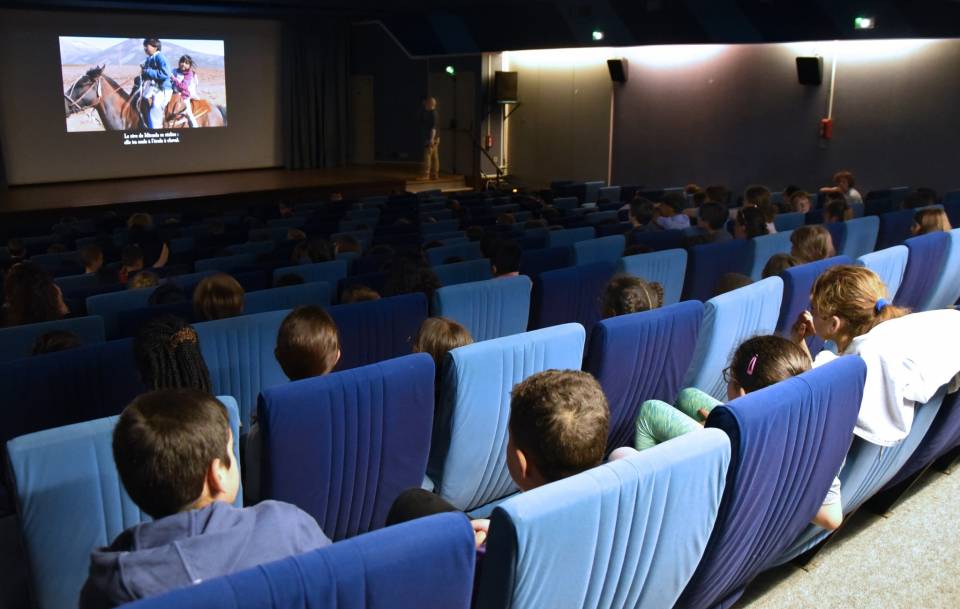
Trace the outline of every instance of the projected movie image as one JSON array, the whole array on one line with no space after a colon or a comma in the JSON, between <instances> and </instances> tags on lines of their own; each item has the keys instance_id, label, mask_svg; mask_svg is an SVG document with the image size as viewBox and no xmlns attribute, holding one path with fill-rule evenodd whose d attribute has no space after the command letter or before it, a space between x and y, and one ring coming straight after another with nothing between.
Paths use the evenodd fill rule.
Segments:
<instances>
[{"instance_id":1,"label":"projected movie image","mask_svg":"<svg viewBox=\"0 0 960 609\"><path fill-rule=\"evenodd\" d=\"M156 132L162 130L227 126L224 42L220 40L164 39L88 37L59 37L67 132L114 131L137 132Z\"/></svg>"}]
</instances>

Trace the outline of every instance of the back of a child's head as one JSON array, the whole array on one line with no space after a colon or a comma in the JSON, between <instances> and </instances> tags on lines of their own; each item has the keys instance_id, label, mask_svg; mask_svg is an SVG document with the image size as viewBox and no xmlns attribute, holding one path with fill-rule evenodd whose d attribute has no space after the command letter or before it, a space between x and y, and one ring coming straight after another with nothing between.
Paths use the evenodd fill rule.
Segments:
<instances>
[{"instance_id":1,"label":"back of a child's head","mask_svg":"<svg viewBox=\"0 0 960 609\"><path fill-rule=\"evenodd\" d=\"M663 288L658 282L648 282L640 278L629 275L617 275L609 281L603 293L601 306L603 318L607 318L650 310L659 308L663 306L664 292Z\"/></svg>"},{"instance_id":2,"label":"back of a child's head","mask_svg":"<svg viewBox=\"0 0 960 609\"><path fill-rule=\"evenodd\" d=\"M718 296L750 285L754 282L749 276L739 273L723 273L714 285L713 296Z\"/></svg>"},{"instance_id":3,"label":"back of a child's head","mask_svg":"<svg viewBox=\"0 0 960 609\"><path fill-rule=\"evenodd\" d=\"M159 285L151 294L147 302L151 305L179 304L187 301L187 296L182 287L172 281L167 281L169 282Z\"/></svg>"},{"instance_id":4,"label":"back of a child's head","mask_svg":"<svg viewBox=\"0 0 960 609\"><path fill-rule=\"evenodd\" d=\"M770 202L771 194L770 190L766 186L758 185L752 185L745 188L743 206L761 207Z\"/></svg>"},{"instance_id":5,"label":"back of a child's head","mask_svg":"<svg viewBox=\"0 0 960 609\"><path fill-rule=\"evenodd\" d=\"M936 232L945 232L953 230L948 217L944 210L940 208L925 208L917 211L914 216L915 228L915 234L920 235Z\"/></svg>"},{"instance_id":6,"label":"back of a child's head","mask_svg":"<svg viewBox=\"0 0 960 609\"><path fill-rule=\"evenodd\" d=\"M668 210L673 210L673 215L680 213L686 206L686 196L681 192L675 191L671 191L664 194L661 202L661 206L666 206Z\"/></svg>"},{"instance_id":7,"label":"back of a child's head","mask_svg":"<svg viewBox=\"0 0 960 609\"><path fill-rule=\"evenodd\" d=\"M728 205L729 191L724 185L709 185L704 190L708 202L712 202L719 203L723 205Z\"/></svg>"},{"instance_id":8,"label":"back of a child's head","mask_svg":"<svg viewBox=\"0 0 960 609\"><path fill-rule=\"evenodd\" d=\"M855 179L854 175L851 171L847 170L842 170L834 174L833 178L833 182L838 185L841 181L845 181L850 188L853 188L855 185Z\"/></svg>"},{"instance_id":9,"label":"back of a child's head","mask_svg":"<svg viewBox=\"0 0 960 609\"><path fill-rule=\"evenodd\" d=\"M81 346L82 342L79 336L73 332L62 330L54 330L37 337L33 345L31 354L35 356L50 353L72 349Z\"/></svg>"},{"instance_id":10,"label":"back of a child's head","mask_svg":"<svg viewBox=\"0 0 960 609\"><path fill-rule=\"evenodd\" d=\"M335 253L342 253L353 252L360 253L362 248L360 243L353 235L341 235L336 238L334 242Z\"/></svg>"},{"instance_id":11,"label":"back of a child's head","mask_svg":"<svg viewBox=\"0 0 960 609\"><path fill-rule=\"evenodd\" d=\"M492 258L491 263L496 275L502 275L519 272L522 251L520 245L515 241L507 239L500 241L497 245Z\"/></svg>"},{"instance_id":12,"label":"back of a child's head","mask_svg":"<svg viewBox=\"0 0 960 609\"><path fill-rule=\"evenodd\" d=\"M757 207L742 207L737 214L737 223L741 226L746 238L753 238L765 235L769 233L766 217L761 209Z\"/></svg>"},{"instance_id":13,"label":"back of a child's head","mask_svg":"<svg viewBox=\"0 0 960 609\"><path fill-rule=\"evenodd\" d=\"M473 339L469 331L464 326L453 320L441 317L432 317L426 319L421 325L415 338L412 348L413 353L428 353L434 361L438 378L446 356L451 350L474 343Z\"/></svg>"},{"instance_id":14,"label":"back of a child's head","mask_svg":"<svg viewBox=\"0 0 960 609\"><path fill-rule=\"evenodd\" d=\"M762 279L778 276L786 270L804 263L790 254L782 253L778 253L770 257L762 272Z\"/></svg>"},{"instance_id":15,"label":"back of a child's head","mask_svg":"<svg viewBox=\"0 0 960 609\"><path fill-rule=\"evenodd\" d=\"M629 211L629 215L638 223L642 225L650 223L653 219L655 214L655 205L649 200L642 197L636 197L630 202Z\"/></svg>"},{"instance_id":16,"label":"back of a child's head","mask_svg":"<svg viewBox=\"0 0 960 609\"><path fill-rule=\"evenodd\" d=\"M219 273L202 279L193 292L193 307L197 318L205 321L229 318L242 315L244 307L245 293L241 285L230 275L223 273Z\"/></svg>"},{"instance_id":17,"label":"back of a child's head","mask_svg":"<svg viewBox=\"0 0 960 609\"><path fill-rule=\"evenodd\" d=\"M699 218L701 222L707 225L710 229L715 231L723 229L725 227L729 217L727 209L722 204L711 202L702 204L699 209Z\"/></svg>"},{"instance_id":18,"label":"back of a child's head","mask_svg":"<svg viewBox=\"0 0 960 609\"><path fill-rule=\"evenodd\" d=\"M826 221L831 222L842 222L853 218L853 211L842 194L836 193L829 193L828 198L832 195L839 195L839 197L830 199L825 206L824 211Z\"/></svg>"},{"instance_id":19,"label":"back of a child's head","mask_svg":"<svg viewBox=\"0 0 960 609\"><path fill-rule=\"evenodd\" d=\"M345 288L341 294L340 299L340 304L347 304L377 300L381 298L380 294L368 286L356 284Z\"/></svg>"},{"instance_id":20,"label":"back of a child's head","mask_svg":"<svg viewBox=\"0 0 960 609\"><path fill-rule=\"evenodd\" d=\"M80 248L78 252L81 263L84 265L85 269L94 269L99 268L99 265L103 263L103 252L100 246L96 244L89 244Z\"/></svg>"},{"instance_id":21,"label":"back of a child's head","mask_svg":"<svg viewBox=\"0 0 960 609\"><path fill-rule=\"evenodd\" d=\"M283 321L278 332L275 356L282 369L290 380L299 380L316 376L321 376L331 372L338 362L340 353L340 344L338 331L334 321L323 308L313 305L296 307Z\"/></svg>"},{"instance_id":22,"label":"back of a child's head","mask_svg":"<svg viewBox=\"0 0 960 609\"><path fill-rule=\"evenodd\" d=\"M836 316L845 323L844 334L850 339L865 334L881 322L908 314L910 310L889 304L886 286L878 275L870 269L854 265L837 265L826 270L816 280L811 291L811 303L814 315L825 317Z\"/></svg>"},{"instance_id":23,"label":"back of a child's head","mask_svg":"<svg viewBox=\"0 0 960 609\"><path fill-rule=\"evenodd\" d=\"M832 257L836 254L831 234L823 225L805 225L794 230L790 236L792 246L790 254L804 263L808 263Z\"/></svg>"},{"instance_id":24,"label":"back of a child's head","mask_svg":"<svg viewBox=\"0 0 960 609\"><path fill-rule=\"evenodd\" d=\"M6 304L6 324L17 325L56 320L63 316L63 302L61 293L47 271L39 265L30 261L16 263L7 273L3 285Z\"/></svg>"},{"instance_id":25,"label":"back of a child's head","mask_svg":"<svg viewBox=\"0 0 960 609\"><path fill-rule=\"evenodd\" d=\"M188 509L203 493L207 472L215 459L227 467L235 467L229 442L231 435L226 409L217 399L205 392L187 389L164 389L139 395L122 413L113 432L113 453L120 479L131 498L141 509L156 520Z\"/></svg>"},{"instance_id":26,"label":"back of a child's head","mask_svg":"<svg viewBox=\"0 0 960 609\"><path fill-rule=\"evenodd\" d=\"M164 389L194 389L208 393L211 391L211 383L208 369L200 349L198 336L195 330L182 319L171 315L165 315L150 320L143 325L134 340L134 353L142 381L149 390Z\"/></svg>"},{"instance_id":27,"label":"back of a child's head","mask_svg":"<svg viewBox=\"0 0 960 609\"><path fill-rule=\"evenodd\" d=\"M148 270L143 270L138 272L128 280L127 289L139 289L157 287L160 283L160 277L155 273Z\"/></svg>"},{"instance_id":28,"label":"back of a child's head","mask_svg":"<svg viewBox=\"0 0 960 609\"><path fill-rule=\"evenodd\" d=\"M609 425L609 409L603 390L593 376L583 371L567 370L548 370L530 376L513 388L509 426L511 443L533 463L545 482L556 481L585 471L600 464L605 455Z\"/></svg>"},{"instance_id":29,"label":"back of a child's head","mask_svg":"<svg viewBox=\"0 0 960 609\"><path fill-rule=\"evenodd\" d=\"M751 393L810 370L812 366L810 356L797 344L785 338L774 335L752 337L739 346L733 356L728 372L728 380L746 393Z\"/></svg>"}]
</instances>

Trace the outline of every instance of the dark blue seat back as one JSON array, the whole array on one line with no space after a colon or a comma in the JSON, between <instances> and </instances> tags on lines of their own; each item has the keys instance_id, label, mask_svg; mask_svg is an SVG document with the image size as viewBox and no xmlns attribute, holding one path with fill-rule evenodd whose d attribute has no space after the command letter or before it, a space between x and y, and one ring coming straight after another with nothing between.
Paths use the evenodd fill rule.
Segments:
<instances>
[{"instance_id":1,"label":"dark blue seat back","mask_svg":"<svg viewBox=\"0 0 960 609\"><path fill-rule=\"evenodd\" d=\"M545 272L567 267L572 264L572 251L570 247L558 247L554 248L545 248L526 250L521 254L520 271L521 274L534 278Z\"/></svg>"},{"instance_id":2,"label":"dark blue seat back","mask_svg":"<svg viewBox=\"0 0 960 609\"><path fill-rule=\"evenodd\" d=\"M411 350L413 340L427 315L427 301L423 293L414 293L371 301L361 302L331 307L329 312L338 328L341 344L341 358L335 370L345 370L408 354Z\"/></svg>"},{"instance_id":3,"label":"dark blue seat back","mask_svg":"<svg viewBox=\"0 0 960 609\"><path fill-rule=\"evenodd\" d=\"M659 251L671 249L683 248L686 237L683 230L662 230L658 231L643 232L641 231L632 231L630 238L630 244L648 247L655 251Z\"/></svg>"},{"instance_id":4,"label":"dark blue seat back","mask_svg":"<svg viewBox=\"0 0 960 609\"><path fill-rule=\"evenodd\" d=\"M105 342L105 333L103 319L97 316L82 317L70 318L4 328L0 328L0 363L30 356L36 340L47 333L55 331L67 331L76 334L79 338L82 345L91 345Z\"/></svg>"},{"instance_id":5,"label":"dark blue seat back","mask_svg":"<svg viewBox=\"0 0 960 609\"><path fill-rule=\"evenodd\" d=\"M601 317L601 296L606 285L617 270L614 264L601 262L551 271L543 273L535 280L530 328L534 329L575 322L583 325L589 337L593 326Z\"/></svg>"},{"instance_id":6,"label":"dark blue seat back","mask_svg":"<svg viewBox=\"0 0 960 609\"><path fill-rule=\"evenodd\" d=\"M745 585L784 551L816 514L847 452L861 402L866 372L865 363L858 357L850 356L717 407L710 414L705 427L722 429L731 440L732 456L718 518L700 564L675 607L679 609L700 609L731 606L741 594Z\"/></svg>"},{"instance_id":7,"label":"dark blue seat back","mask_svg":"<svg viewBox=\"0 0 960 609\"><path fill-rule=\"evenodd\" d=\"M853 260L846 256L837 256L829 259L812 262L787 269L781 274L784 284L784 289L779 318L776 330L778 334L789 336L793 325L801 313L810 309L810 293L814 283L819 276L829 268L838 265L853 265ZM812 355L820 352L823 347L823 340L814 336L807 339Z\"/></svg>"},{"instance_id":8,"label":"dark blue seat back","mask_svg":"<svg viewBox=\"0 0 960 609\"><path fill-rule=\"evenodd\" d=\"M944 270L951 238L947 232L936 232L909 238L904 242L909 251L907 263L902 282L895 299L896 305L918 310L928 301Z\"/></svg>"},{"instance_id":9,"label":"dark blue seat back","mask_svg":"<svg viewBox=\"0 0 960 609\"><path fill-rule=\"evenodd\" d=\"M339 540L382 527L392 503L404 489L420 486L425 476L434 414L434 363L428 354L415 354L359 368L307 379L265 390L259 399L258 412L263 440L262 467L263 497L293 503L311 515L331 539Z\"/></svg>"},{"instance_id":10,"label":"dark blue seat back","mask_svg":"<svg viewBox=\"0 0 960 609\"><path fill-rule=\"evenodd\" d=\"M332 300L332 291L331 284L324 282L312 282L302 284L279 287L249 292L245 295L244 312L250 314L277 310L297 308L297 306L312 305L324 307L329 307Z\"/></svg>"},{"instance_id":11,"label":"dark blue seat back","mask_svg":"<svg viewBox=\"0 0 960 609\"><path fill-rule=\"evenodd\" d=\"M616 317L604 320L595 325L583 369L594 375L602 386L610 407L610 426L607 451L633 444L635 420L640 406L645 400L658 399L672 404L679 391L686 372L690 365L703 317L703 305L698 301L687 301L655 310Z\"/></svg>"},{"instance_id":12,"label":"dark blue seat back","mask_svg":"<svg viewBox=\"0 0 960 609\"><path fill-rule=\"evenodd\" d=\"M750 274L752 255L751 243L747 240L736 240L696 246L689 248L683 295L683 300L707 300L713 296L716 283L724 273Z\"/></svg>"},{"instance_id":13,"label":"dark blue seat back","mask_svg":"<svg viewBox=\"0 0 960 609\"><path fill-rule=\"evenodd\" d=\"M911 229L913 224L914 210L901 210L899 211L893 211L880 215L880 223L876 247L877 250L884 249L902 243L911 236Z\"/></svg>"},{"instance_id":14,"label":"dark blue seat back","mask_svg":"<svg viewBox=\"0 0 960 609\"><path fill-rule=\"evenodd\" d=\"M119 312L117 316L117 336L122 337L134 337L142 326L149 321L155 318L166 315L174 315L189 323L195 322L197 318L194 313L192 301L166 305L155 305Z\"/></svg>"}]
</instances>

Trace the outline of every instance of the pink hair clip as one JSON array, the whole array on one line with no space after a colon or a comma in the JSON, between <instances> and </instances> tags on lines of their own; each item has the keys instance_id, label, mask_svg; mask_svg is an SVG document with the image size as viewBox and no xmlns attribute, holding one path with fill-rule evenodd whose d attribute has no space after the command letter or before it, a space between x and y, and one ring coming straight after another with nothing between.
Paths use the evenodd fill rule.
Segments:
<instances>
[{"instance_id":1,"label":"pink hair clip","mask_svg":"<svg viewBox=\"0 0 960 609\"><path fill-rule=\"evenodd\" d=\"M753 373L758 359L758 355L754 355L750 360L746 369L746 374L750 377Z\"/></svg>"}]
</instances>

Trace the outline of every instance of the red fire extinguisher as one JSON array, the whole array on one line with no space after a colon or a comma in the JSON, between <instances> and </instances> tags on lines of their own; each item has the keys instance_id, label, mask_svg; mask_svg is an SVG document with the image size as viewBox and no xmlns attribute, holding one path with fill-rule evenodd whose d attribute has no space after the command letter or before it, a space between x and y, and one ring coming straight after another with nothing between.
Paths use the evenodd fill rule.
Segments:
<instances>
[{"instance_id":1,"label":"red fire extinguisher","mask_svg":"<svg viewBox=\"0 0 960 609\"><path fill-rule=\"evenodd\" d=\"M492 133L488 133L485 137L485 148L488 150L492 149L494 144L494 139Z\"/></svg>"},{"instance_id":2,"label":"red fire extinguisher","mask_svg":"<svg viewBox=\"0 0 960 609\"><path fill-rule=\"evenodd\" d=\"M833 122L832 118L823 118L820 122L820 137L825 140L829 140L832 139L833 127Z\"/></svg>"}]
</instances>

